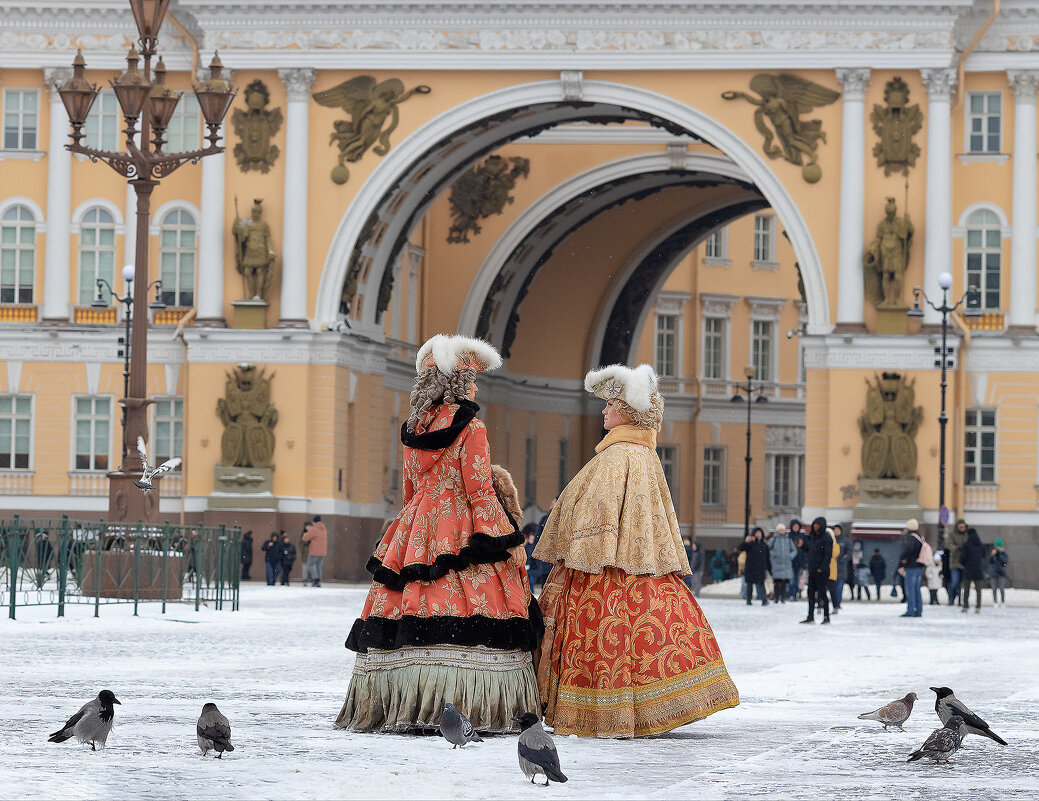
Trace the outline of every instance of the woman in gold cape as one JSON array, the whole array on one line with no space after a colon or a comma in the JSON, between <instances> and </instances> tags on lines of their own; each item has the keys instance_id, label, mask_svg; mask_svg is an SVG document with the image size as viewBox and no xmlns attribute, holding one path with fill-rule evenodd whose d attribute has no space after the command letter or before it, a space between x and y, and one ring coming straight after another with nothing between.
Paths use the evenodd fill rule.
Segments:
<instances>
[{"instance_id":1,"label":"woman in gold cape","mask_svg":"<svg viewBox=\"0 0 1039 801\"><path fill-rule=\"evenodd\" d=\"M538 601L545 619L545 635L537 656L539 690L545 706L545 721L559 733L610 738L657 735L739 703L738 692L729 676L710 625L682 577L690 574L670 493L655 448L664 410L654 371L646 364L633 369L617 365L589 372L584 387L607 402L603 417L607 435L596 448L596 454L562 492L547 522L533 556L555 565Z\"/></svg>"}]
</instances>

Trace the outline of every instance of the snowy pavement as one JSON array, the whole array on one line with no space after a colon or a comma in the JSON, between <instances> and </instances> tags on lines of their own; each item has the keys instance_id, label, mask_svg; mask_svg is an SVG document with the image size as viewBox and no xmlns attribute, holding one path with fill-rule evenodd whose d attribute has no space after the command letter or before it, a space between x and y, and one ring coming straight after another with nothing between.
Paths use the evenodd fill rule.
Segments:
<instances>
[{"instance_id":1,"label":"snowy pavement","mask_svg":"<svg viewBox=\"0 0 1039 801\"><path fill-rule=\"evenodd\" d=\"M348 685L352 656L342 644L365 595L363 588L330 585L319 589L246 585L238 613L175 606L163 617L157 605L144 605L138 619L126 605L102 608L99 620L83 607L58 620L54 608L19 609L18 621L0 620L0 772L0 798L266 799L299 798L490 798L861 799L1039 799L1039 677L1039 611L1013 606L962 615L956 607L925 607L922 619L900 619L901 605L846 602L831 626L800 626L805 604L762 607L721 598L702 599L742 698L741 705L661 737L631 741L599 741L557 737L562 766L571 781L546 788L527 784L517 765L515 736L498 736L453 752L441 738L351 734L332 728ZM939 724L929 686L948 685L1010 743L1005 747L970 735L950 767L904 760ZM112 689L121 701L107 749L96 753L75 743L49 744L46 736L102 688ZM219 761L200 757L193 730L204 701L215 701L231 722L236 750ZM884 732L879 724L856 720L855 716L913 690L921 696L905 733Z\"/></svg>"}]
</instances>

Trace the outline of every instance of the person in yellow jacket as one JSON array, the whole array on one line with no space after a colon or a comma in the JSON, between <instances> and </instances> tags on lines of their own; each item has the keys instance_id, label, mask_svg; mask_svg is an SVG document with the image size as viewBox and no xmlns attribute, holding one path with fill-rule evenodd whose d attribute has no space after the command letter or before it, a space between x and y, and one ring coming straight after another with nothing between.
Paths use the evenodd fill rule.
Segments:
<instances>
[{"instance_id":1,"label":"person in yellow jacket","mask_svg":"<svg viewBox=\"0 0 1039 801\"><path fill-rule=\"evenodd\" d=\"M827 585L827 590L831 599L832 613L836 614L839 608L840 600L837 594L838 558L840 551L840 546L837 540L837 536L832 528L826 527L826 533L831 539L833 544L831 557L829 565L829 571Z\"/></svg>"}]
</instances>

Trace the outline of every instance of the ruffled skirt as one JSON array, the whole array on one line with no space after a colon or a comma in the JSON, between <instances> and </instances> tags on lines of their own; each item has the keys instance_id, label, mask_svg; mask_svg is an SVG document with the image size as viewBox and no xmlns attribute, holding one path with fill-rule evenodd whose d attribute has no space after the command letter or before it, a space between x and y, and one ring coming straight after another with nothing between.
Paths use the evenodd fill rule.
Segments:
<instances>
[{"instance_id":1,"label":"ruffled skirt","mask_svg":"<svg viewBox=\"0 0 1039 801\"><path fill-rule=\"evenodd\" d=\"M672 573L661 577L630 575L615 567L606 567L601 574L584 573L558 564L553 570L539 599L546 631L536 658L540 694L545 705L545 722L559 733L590 737L623 738L657 735L739 704L738 691L727 673L718 644L704 614L682 579Z\"/></svg>"}]
</instances>

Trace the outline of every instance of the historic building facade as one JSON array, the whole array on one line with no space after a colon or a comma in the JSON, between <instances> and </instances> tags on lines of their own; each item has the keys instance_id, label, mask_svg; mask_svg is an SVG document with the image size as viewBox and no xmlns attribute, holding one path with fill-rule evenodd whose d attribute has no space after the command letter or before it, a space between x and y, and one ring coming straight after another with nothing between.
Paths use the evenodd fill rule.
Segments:
<instances>
[{"instance_id":1,"label":"historic building facade","mask_svg":"<svg viewBox=\"0 0 1039 801\"><path fill-rule=\"evenodd\" d=\"M293 529L315 512L331 521L334 573L357 579L382 521L399 503L399 424L406 418L416 345L440 331L482 335L503 351L506 367L480 384L494 458L512 470L530 511L544 510L600 439L598 408L579 387L586 369L605 363L651 361L662 376L668 411L660 445L683 525L709 545L731 545L743 531L745 454L751 456L751 521L824 514L881 540L912 512L933 528L938 519L940 315L924 302L922 319L910 316L916 285L940 305L939 275L952 274L951 302L976 285L978 316L950 315L946 505L992 537L997 528L1022 564L1039 556L1039 433L1036 239L1036 88L1039 77L1039 10L1023 0L1005 0L996 16L986 2L673 4L667 3L365 5L175 0L159 39L170 87L185 91L216 49L239 91L224 127L227 153L169 175L155 191L148 235L157 297L148 344L152 455L184 457L182 470L163 480L160 519L236 521L255 530ZM106 81L123 70L134 25L122 2L3 2L0 36L0 349L0 505L6 514L104 516L109 508L105 474L120 463L123 309L99 278L123 294L122 265L133 261L135 200L121 176L64 150L70 126L55 85L66 79L77 47L83 50L89 79L104 85L85 128L88 145L123 150L121 114ZM168 153L200 146L199 106L187 90L165 135ZM755 369L749 408L742 385L748 364Z\"/></svg>"}]
</instances>

